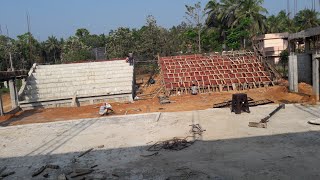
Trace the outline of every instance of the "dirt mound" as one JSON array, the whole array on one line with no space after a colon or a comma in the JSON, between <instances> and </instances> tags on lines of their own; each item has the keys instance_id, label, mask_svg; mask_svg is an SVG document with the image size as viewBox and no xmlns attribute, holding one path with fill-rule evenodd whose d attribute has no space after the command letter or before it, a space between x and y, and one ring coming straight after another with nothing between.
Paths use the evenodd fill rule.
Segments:
<instances>
[{"instance_id":1,"label":"dirt mound","mask_svg":"<svg viewBox=\"0 0 320 180\"><path fill-rule=\"evenodd\" d=\"M148 99L136 101L132 103L131 102L123 103L112 103L113 108L116 113L112 115L121 115L136 114L154 112L172 112L183 111L200 110L212 108L213 104L229 100L231 100L232 94L237 93L247 93L249 97L253 98L255 100L259 100L268 99L273 101L276 103L299 103L314 104L315 102L311 97L312 89L310 85L303 83L299 83L299 89L301 89L301 93L289 93L285 80L281 85L265 88L252 89L244 91L236 91L211 93L195 95L183 94L179 96L171 96L170 99L173 102L169 104L160 104L158 98ZM96 105L92 105L80 107L45 109L32 110L20 112L14 115L2 117L0 119L0 126L37 123L61 121L84 118L91 118L100 117L98 114L100 104ZM158 79L156 84L143 89L143 94L154 92L157 88L161 87Z\"/></svg>"}]
</instances>

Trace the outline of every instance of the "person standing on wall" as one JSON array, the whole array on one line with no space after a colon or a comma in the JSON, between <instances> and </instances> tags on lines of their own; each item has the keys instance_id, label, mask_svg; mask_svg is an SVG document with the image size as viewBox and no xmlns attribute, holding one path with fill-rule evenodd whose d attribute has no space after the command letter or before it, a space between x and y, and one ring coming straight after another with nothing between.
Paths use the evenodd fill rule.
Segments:
<instances>
[{"instance_id":1,"label":"person standing on wall","mask_svg":"<svg viewBox=\"0 0 320 180\"><path fill-rule=\"evenodd\" d=\"M134 62L133 53L129 53L127 59L126 57L126 62L129 62L130 66L133 66Z\"/></svg>"}]
</instances>

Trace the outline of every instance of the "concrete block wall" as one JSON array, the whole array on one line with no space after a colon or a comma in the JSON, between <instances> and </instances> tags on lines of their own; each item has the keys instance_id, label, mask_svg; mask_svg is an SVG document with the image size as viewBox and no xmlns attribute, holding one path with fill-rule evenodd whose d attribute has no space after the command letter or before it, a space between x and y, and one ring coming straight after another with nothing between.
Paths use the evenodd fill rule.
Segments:
<instances>
[{"instance_id":1,"label":"concrete block wall","mask_svg":"<svg viewBox=\"0 0 320 180\"><path fill-rule=\"evenodd\" d=\"M310 84L312 84L312 60L311 55L307 54L298 54L297 56L297 60L298 78L298 82L304 82Z\"/></svg>"},{"instance_id":2,"label":"concrete block wall","mask_svg":"<svg viewBox=\"0 0 320 180\"><path fill-rule=\"evenodd\" d=\"M288 67L289 73L289 78L288 76L289 84L289 90L292 92L298 92L298 83L303 82L310 84L312 84L312 58L310 54L302 53L304 54L291 54L289 57Z\"/></svg>"},{"instance_id":3,"label":"concrete block wall","mask_svg":"<svg viewBox=\"0 0 320 180\"><path fill-rule=\"evenodd\" d=\"M107 99L112 100L114 95L116 101L120 100L127 101L132 101L133 73L133 67L131 66L123 60L118 60L116 61L93 62L89 63L66 64L56 65L40 65L36 67L36 69L29 77L20 100L20 106L26 107L31 106L44 106L57 107L66 105L71 103L71 99L76 95L80 102L84 102L84 99L91 98L87 101L94 103L95 99Z\"/></svg>"}]
</instances>

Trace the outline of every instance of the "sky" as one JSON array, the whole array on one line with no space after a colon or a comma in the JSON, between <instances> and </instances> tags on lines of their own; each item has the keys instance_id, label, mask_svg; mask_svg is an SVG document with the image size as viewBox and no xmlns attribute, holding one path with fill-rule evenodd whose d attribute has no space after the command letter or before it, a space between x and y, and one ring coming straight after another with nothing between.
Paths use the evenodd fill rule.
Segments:
<instances>
[{"instance_id":1,"label":"sky","mask_svg":"<svg viewBox=\"0 0 320 180\"><path fill-rule=\"evenodd\" d=\"M59 38L61 37L65 38L73 35L78 28L86 28L93 34L108 34L110 30L122 27L138 28L145 24L147 15L152 15L156 18L158 25L168 28L179 24L185 20L185 4L192 5L199 1L199 0L0 0L0 33L7 34L7 28L10 37L14 38L18 35L28 31L26 14L28 13L30 17L30 21L31 33L40 41L46 40L48 36L54 35ZM287 8L287 0L265 0L263 5L269 12L269 14L277 14L279 11ZM311 0L298 0L298 9L303 9L307 7L311 7ZM207 0L200 0L203 6L209 1ZM293 0L290 0L293 10ZM319 4L316 10L320 11Z\"/></svg>"}]
</instances>

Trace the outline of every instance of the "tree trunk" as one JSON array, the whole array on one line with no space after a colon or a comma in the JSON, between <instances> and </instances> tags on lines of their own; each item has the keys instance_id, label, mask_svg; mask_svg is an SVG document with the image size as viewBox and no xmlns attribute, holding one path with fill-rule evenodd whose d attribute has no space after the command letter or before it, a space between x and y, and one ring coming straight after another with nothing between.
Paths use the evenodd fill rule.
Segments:
<instances>
[{"instance_id":1,"label":"tree trunk","mask_svg":"<svg viewBox=\"0 0 320 180\"><path fill-rule=\"evenodd\" d=\"M56 64L56 50L54 50L54 64Z\"/></svg>"},{"instance_id":2,"label":"tree trunk","mask_svg":"<svg viewBox=\"0 0 320 180\"><path fill-rule=\"evenodd\" d=\"M198 41L199 53L201 53L201 28L199 28L198 35Z\"/></svg>"}]
</instances>

